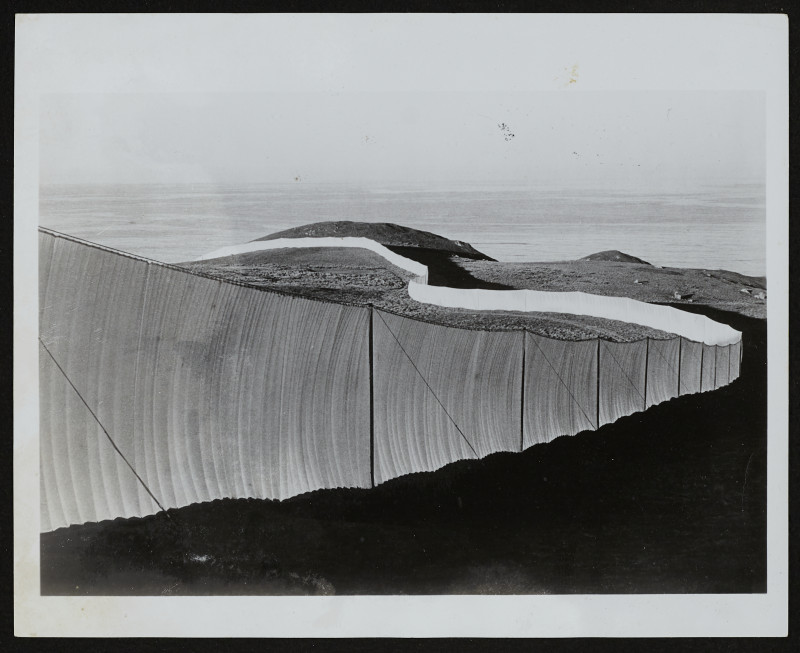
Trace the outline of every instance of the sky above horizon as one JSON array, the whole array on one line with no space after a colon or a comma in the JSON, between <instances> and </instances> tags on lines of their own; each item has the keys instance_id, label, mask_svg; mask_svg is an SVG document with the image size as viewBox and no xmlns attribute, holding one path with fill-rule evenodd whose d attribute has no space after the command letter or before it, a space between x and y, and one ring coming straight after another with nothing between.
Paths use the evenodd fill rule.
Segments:
<instances>
[{"instance_id":1,"label":"sky above horizon","mask_svg":"<svg viewBox=\"0 0 800 653\"><path fill-rule=\"evenodd\" d=\"M446 183L473 182L680 189L704 184L765 183L765 98L761 92L565 91L520 93L410 92L361 93L123 94L57 94L42 96L40 108L40 183L250 183Z\"/></svg>"}]
</instances>

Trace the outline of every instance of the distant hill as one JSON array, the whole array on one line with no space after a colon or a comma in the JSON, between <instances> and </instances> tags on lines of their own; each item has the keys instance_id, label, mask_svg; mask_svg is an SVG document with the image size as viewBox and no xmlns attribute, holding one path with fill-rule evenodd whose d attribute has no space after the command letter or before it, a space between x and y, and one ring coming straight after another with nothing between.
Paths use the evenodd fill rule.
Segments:
<instances>
[{"instance_id":1,"label":"distant hill","mask_svg":"<svg viewBox=\"0 0 800 653\"><path fill-rule=\"evenodd\" d=\"M651 264L643 260L616 250L607 250L588 255L578 260L597 261L607 261L651 265Z\"/></svg>"},{"instance_id":2,"label":"distant hill","mask_svg":"<svg viewBox=\"0 0 800 653\"><path fill-rule=\"evenodd\" d=\"M391 223L372 223L348 221L330 221L313 223L270 234L257 239L253 242L285 238L320 237L362 237L371 239L389 248L415 248L452 253L465 257L478 260L495 260L477 250L468 243L449 239L430 232L415 229Z\"/></svg>"}]
</instances>

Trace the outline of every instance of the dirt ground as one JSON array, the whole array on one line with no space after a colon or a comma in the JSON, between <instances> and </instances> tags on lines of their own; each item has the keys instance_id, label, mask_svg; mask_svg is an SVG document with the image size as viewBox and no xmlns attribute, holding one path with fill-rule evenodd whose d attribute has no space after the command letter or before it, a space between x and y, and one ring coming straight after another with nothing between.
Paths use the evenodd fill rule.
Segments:
<instances>
[{"instance_id":1,"label":"dirt ground","mask_svg":"<svg viewBox=\"0 0 800 653\"><path fill-rule=\"evenodd\" d=\"M582 260L538 263L501 263L459 259L458 264L476 278L489 282L512 285L517 288L526 288L551 291L580 291L601 295L623 296L649 303L699 304L760 319L766 319L766 288L765 279L722 270L658 267L653 265L619 262ZM675 298L676 292L686 299ZM757 296L763 290L764 298Z\"/></svg>"}]
</instances>

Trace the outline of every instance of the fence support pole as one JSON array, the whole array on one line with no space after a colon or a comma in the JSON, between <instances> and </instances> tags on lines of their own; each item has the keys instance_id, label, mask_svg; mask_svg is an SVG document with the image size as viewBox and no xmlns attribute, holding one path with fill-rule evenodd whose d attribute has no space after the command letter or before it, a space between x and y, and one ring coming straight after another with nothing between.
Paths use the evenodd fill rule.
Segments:
<instances>
[{"instance_id":1,"label":"fence support pole","mask_svg":"<svg viewBox=\"0 0 800 653\"><path fill-rule=\"evenodd\" d=\"M525 402L525 366L526 352L527 330L523 328L522 335L523 340L522 357L522 371L521 394L521 403L520 442L520 452L524 451L524 424Z\"/></svg>"},{"instance_id":2,"label":"fence support pole","mask_svg":"<svg viewBox=\"0 0 800 653\"><path fill-rule=\"evenodd\" d=\"M677 377L678 377L677 384L677 395L679 398L681 387L681 367L682 345L682 337L679 336L678 364L677 371L678 372Z\"/></svg>"},{"instance_id":3,"label":"fence support pole","mask_svg":"<svg viewBox=\"0 0 800 653\"><path fill-rule=\"evenodd\" d=\"M597 356L596 354L597 361L596 370L597 374L596 389L596 429L600 429L600 422L599 418L600 408L600 381L599 377L600 373L600 338L598 335L597 342Z\"/></svg>"},{"instance_id":4,"label":"fence support pole","mask_svg":"<svg viewBox=\"0 0 800 653\"><path fill-rule=\"evenodd\" d=\"M373 371L374 365L373 342L374 307L370 304L370 309L368 346L369 366L369 402L370 424L370 441L369 445L370 461L370 479L371 487L375 488L374 449L374 376Z\"/></svg>"},{"instance_id":5,"label":"fence support pole","mask_svg":"<svg viewBox=\"0 0 800 653\"><path fill-rule=\"evenodd\" d=\"M647 403L647 378L648 374L649 352L649 343L650 339L648 336L646 339L646 355L645 359L644 380L644 392L643 396L644 402L644 410L646 410L648 406Z\"/></svg>"},{"instance_id":6,"label":"fence support pole","mask_svg":"<svg viewBox=\"0 0 800 653\"><path fill-rule=\"evenodd\" d=\"M729 384L731 380L730 377L730 360L731 356L730 355L730 351L731 345L727 345L728 359L728 368L727 383Z\"/></svg>"},{"instance_id":7,"label":"fence support pole","mask_svg":"<svg viewBox=\"0 0 800 653\"><path fill-rule=\"evenodd\" d=\"M701 351L700 362L700 387L699 392L703 392L703 374L704 354L705 344L702 343L700 353Z\"/></svg>"},{"instance_id":8,"label":"fence support pole","mask_svg":"<svg viewBox=\"0 0 800 653\"><path fill-rule=\"evenodd\" d=\"M717 352L718 346L714 344L714 380L713 385L715 390L717 387Z\"/></svg>"}]
</instances>

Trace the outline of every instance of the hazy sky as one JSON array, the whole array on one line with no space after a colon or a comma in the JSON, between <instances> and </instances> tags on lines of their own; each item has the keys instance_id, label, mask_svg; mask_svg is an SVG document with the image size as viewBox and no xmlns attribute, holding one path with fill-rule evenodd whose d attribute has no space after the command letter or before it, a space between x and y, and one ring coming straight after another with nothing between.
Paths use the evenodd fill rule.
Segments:
<instances>
[{"instance_id":1,"label":"hazy sky","mask_svg":"<svg viewBox=\"0 0 800 653\"><path fill-rule=\"evenodd\" d=\"M689 92L639 91L574 92L562 91L505 94L456 92L220 94L101 94L49 95L42 97L40 128L40 179L42 183L150 182L390 182L439 183L470 181L658 186L764 180L765 165L764 94L759 92Z\"/></svg>"}]
</instances>

